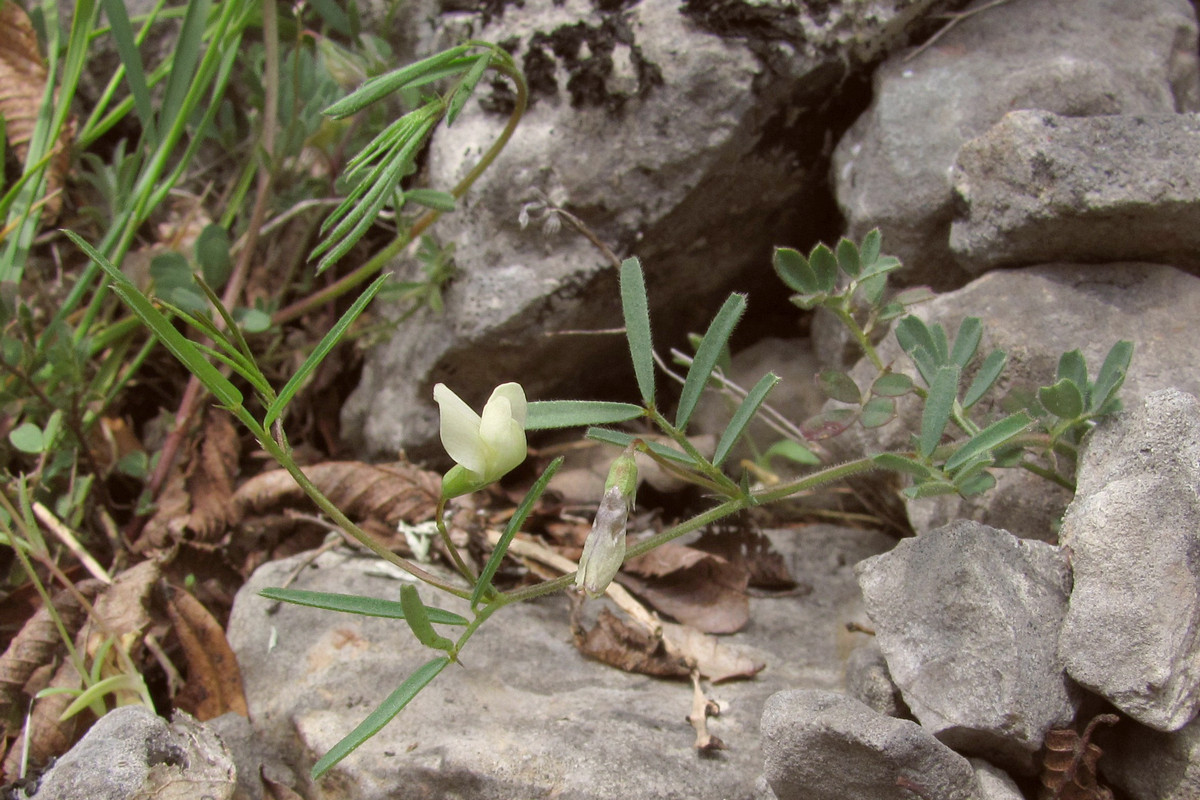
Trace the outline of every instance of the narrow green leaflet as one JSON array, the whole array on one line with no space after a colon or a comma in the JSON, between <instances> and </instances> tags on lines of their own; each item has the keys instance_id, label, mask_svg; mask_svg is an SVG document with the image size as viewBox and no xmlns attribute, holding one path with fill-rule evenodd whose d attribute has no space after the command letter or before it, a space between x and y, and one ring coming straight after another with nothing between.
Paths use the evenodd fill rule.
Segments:
<instances>
[{"instance_id":1,"label":"narrow green leaflet","mask_svg":"<svg viewBox=\"0 0 1200 800\"><path fill-rule=\"evenodd\" d=\"M311 771L311 777L315 780L373 736L389 722L427 685L452 661L448 656L442 656L433 659L426 663L410 676L349 734L340 741L315 764Z\"/></svg>"},{"instance_id":2,"label":"narrow green leaflet","mask_svg":"<svg viewBox=\"0 0 1200 800\"><path fill-rule=\"evenodd\" d=\"M648 304L643 271L638 258L629 258L622 263L620 269L620 291L628 345L642 402L649 406L653 404L655 395L654 364Z\"/></svg>"},{"instance_id":3,"label":"narrow green leaflet","mask_svg":"<svg viewBox=\"0 0 1200 800\"><path fill-rule=\"evenodd\" d=\"M893 471L911 475L922 480L930 477L933 473L930 467L913 459L893 453L882 453L873 457L873 461L882 468Z\"/></svg>"},{"instance_id":4,"label":"narrow green leaflet","mask_svg":"<svg viewBox=\"0 0 1200 800\"><path fill-rule=\"evenodd\" d=\"M135 109L145 135L152 140L154 136L155 124L154 106L150 93L143 64L124 0L103 0L102 6L125 73L124 77L134 104Z\"/></svg>"},{"instance_id":5,"label":"narrow green leaflet","mask_svg":"<svg viewBox=\"0 0 1200 800\"><path fill-rule=\"evenodd\" d=\"M460 45L401 68L365 81L357 90L325 109L324 113L328 116L337 119L351 115L382 98L412 83L422 77L445 66L463 55L471 49L469 45Z\"/></svg>"},{"instance_id":6,"label":"narrow green leaflet","mask_svg":"<svg viewBox=\"0 0 1200 800\"><path fill-rule=\"evenodd\" d=\"M976 456L999 447L1023 432L1033 421L1028 415L1022 412L997 421L978 433L956 450L954 454L946 461L945 469L951 472Z\"/></svg>"},{"instance_id":7,"label":"narrow green leaflet","mask_svg":"<svg viewBox=\"0 0 1200 800\"><path fill-rule=\"evenodd\" d=\"M404 619L405 615L400 602L355 595L282 588L264 588L258 593L266 598L292 604L323 609L338 612L393 619ZM435 623L464 626L468 624L468 620L460 615L449 611L437 608L427 608L429 620Z\"/></svg>"},{"instance_id":8,"label":"narrow green leaflet","mask_svg":"<svg viewBox=\"0 0 1200 800\"><path fill-rule=\"evenodd\" d=\"M977 350L982 338L982 321L976 317L967 317L961 323L955 338L953 349L949 358L961 368L965 368Z\"/></svg>"},{"instance_id":9,"label":"narrow green leaflet","mask_svg":"<svg viewBox=\"0 0 1200 800\"><path fill-rule=\"evenodd\" d=\"M1096 380L1090 400L1090 411L1099 412L1112 399L1116 392L1124 382L1132 356L1134 347L1131 341L1123 340L1115 344L1109 351Z\"/></svg>"},{"instance_id":10,"label":"narrow green leaflet","mask_svg":"<svg viewBox=\"0 0 1200 800\"><path fill-rule=\"evenodd\" d=\"M950 417L957 394L959 371L958 365L944 365L939 368L929 389L923 414L918 444L918 452L924 458L929 458L939 443Z\"/></svg>"},{"instance_id":11,"label":"narrow green leaflet","mask_svg":"<svg viewBox=\"0 0 1200 800\"><path fill-rule=\"evenodd\" d=\"M411 189L404 192L404 198L406 202L412 202L442 212L453 212L456 208L456 199L452 194L445 192L429 189Z\"/></svg>"},{"instance_id":12,"label":"narrow green leaflet","mask_svg":"<svg viewBox=\"0 0 1200 800\"><path fill-rule=\"evenodd\" d=\"M114 290L163 343L168 349L214 396L222 406L232 409L242 406L243 398L239 390L206 359L190 340L177 330L129 280L123 273L78 235L66 229L63 233L108 274Z\"/></svg>"},{"instance_id":13,"label":"narrow green leaflet","mask_svg":"<svg viewBox=\"0 0 1200 800\"><path fill-rule=\"evenodd\" d=\"M632 404L616 402L569 400L558 401L536 401L528 403L525 426L526 430L539 430L612 424L636 419L644 414L644 408Z\"/></svg>"},{"instance_id":14,"label":"narrow green leaflet","mask_svg":"<svg viewBox=\"0 0 1200 800\"><path fill-rule=\"evenodd\" d=\"M1072 351L1063 353L1060 357L1058 364L1056 378L1061 379L1069 379L1078 387L1087 387L1089 382L1085 358L1080 350L1076 349Z\"/></svg>"},{"instance_id":15,"label":"narrow green leaflet","mask_svg":"<svg viewBox=\"0 0 1200 800\"><path fill-rule=\"evenodd\" d=\"M1051 386L1038 388L1038 399L1044 408L1064 420L1072 420L1080 416L1084 410L1084 397L1079 387L1070 378L1062 378Z\"/></svg>"},{"instance_id":16,"label":"narrow green leaflet","mask_svg":"<svg viewBox=\"0 0 1200 800\"><path fill-rule=\"evenodd\" d=\"M804 294L814 294L820 291L817 276L806 258L800 253L794 249L777 247L773 255L773 266L780 279L790 288L797 292Z\"/></svg>"},{"instance_id":17,"label":"narrow green leaflet","mask_svg":"<svg viewBox=\"0 0 1200 800\"><path fill-rule=\"evenodd\" d=\"M530 514L535 504L544 492L549 482L561 466L565 458L560 456L552 461L526 494L524 498L511 518L491 554L475 585L470 601L472 609L477 606L491 587L491 582L513 539Z\"/></svg>"},{"instance_id":18,"label":"narrow green leaflet","mask_svg":"<svg viewBox=\"0 0 1200 800\"><path fill-rule=\"evenodd\" d=\"M446 121L447 127L451 126L457 118L463 107L474 91L476 86L490 63L492 53L488 52L476 58L474 63L455 89L447 108Z\"/></svg>"},{"instance_id":19,"label":"narrow green leaflet","mask_svg":"<svg viewBox=\"0 0 1200 800\"><path fill-rule=\"evenodd\" d=\"M180 119L185 101L197 84L196 74L205 32L212 5L211 0L193 0L187 4L184 20L174 47L171 70L159 111L159 120L163 123ZM215 40L209 47L217 47ZM159 129L160 138L165 131Z\"/></svg>"},{"instance_id":20,"label":"narrow green leaflet","mask_svg":"<svg viewBox=\"0 0 1200 800\"><path fill-rule=\"evenodd\" d=\"M267 429L279 418L288 404L305 381L348 331L350 327L390 277L390 272L377 277L363 292L330 330L326 334L318 345L280 391L278 395L268 408L262 426Z\"/></svg>"},{"instance_id":21,"label":"narrow green leaflet","mask_svg":"<svg viewBox=\"0 0 1200 800\"><path fill-rule=\"evenodd\" d=\"M962 400L963 409L968 409L974 406L991 388L1002 373L1006 365L1007 355L1003 350L994 350L987 356L969 387Z\"/></svg>"},{"instance_id":22,"label":"narrow green leaflet","mask_svg":"<svg viewBox=\"0 0 1200 800\"><path fill-rule=\"evenodd\" d=\"M838 272L838 261L832 250L823 244L819 244L810 254L809 262L817 278L818 286L821 291L827 293L833 292L836 288Z\"/></svg>"},{"instance_id":23,"label":"narrow green leaflet","mask_svg":"<svg viewBox=\"0 0 1200 800\"><path fill-rule=\"evenodd\" d=\"M851 277L857 277L861 270L861 263L858 249L854 243L848 239L843 237L838 243L836 247L836 254L838 265L843 272Z\"/></svg>"},{"instance_id":24,"label":"narrow green leaflet","mask_svg":"<svg viewBox=\"0 0 1200 800\"><path fill-rule=\"evenodd\" d=\"M768 448L761 457L760 462L769 463L770 459L777 457L785 458L799 464L810 465L816 465L821 463L820 458L811 450L798 442L789 439L785 439L777 442Z\"/></svg>"},{"instance_id":25,"label":"narrow green leaflet","mask_svg":"<svg viewBox=\"0 0 1200 800\"><path fill-rule=\"evenodd\" d=\"M859 256L861 264L865 268L869 267L874 264L879 258L881 250L881 244L882 238L879 229L875 228L870 231L864 236L859 249Z\"/></svg>"},{"instance_id":26,"label":"narrow green leaflet","mask_svg":"<svg viewBox=\"0 0 1200 800\"><path fill-rule=\"evenodd\" d=\"M896 406L894 398L884 397L874 397L863 406L860 418L861 424L867 429L880 427L889 423L896 417Z\"/></svg>"},{"instance_id":27,"label":"narrow green leaflet","mask_svg":"<svg viewBox=\"0 0 1200 800\"><path fill-rule=\"evenodd\" d=\"M903 350L911 356L914 349L921 346L932 356L937 352L930 330L921 319L913 315L909 315L900 320L895 327L895 335Z\"/></svg>"},{"instance_id":28,"label":"narrow green leaflet","mask_svg":"<svg viewBox=\"0 0 1200 800\"><path fill-rule=\"evenodd\" d=\"M733 447L741 437L768 394L781 379L771 372L760 379L743 400L733 415L729 424L718 442L712 462L716 466L720 466L728 456Z\"/></svg>"},{"instance_id":29,"label":"narrow green leaflet","mask_svg":"<svg viewBox=\"0 0 1200 800\"><path fill-rule=\"evenodd\" d=\"M823 394L829 398L841 402L855 404L860 403L862 398L859 388L853 379L846 373L835 370L824 370L818 374L818 385Z\"/></svg>"},{"instance_id":30,"label":"narrow green leaflet","mask_svg":"<svg viewBox=\"0 0 1200 800\"><path fill-rule=\"evenodd\" d=\"M715 316L697 349L696 355L688 372L680 395L675 424L678 429L684 430L717 363L723 350L746 307L745 295L735 293L729 297Z\"/></svg>"},{"instance_id":31,"label":"narrow green leaflet","mask_svg":"<svg viewBox=\"0 0 1200 800\"><path fill-rule=\"evenodd\" d=\"M625 433L602 428L593 427L587 430L585 437L592 440L614 445L623 448L627 447L640 437ZM657 455L688 468L695 468L695 461L688 455L680 451L652 441L645 441L646 446Z\"/></svg>"},{"instance_id":32,"label":"narrow green leaflet","mask_svg":"<svg viewBox=\"0 0 1200 800\"><path fill-rule=\"evenodd\" d=\"M902 373L888 373L881 374L874 382L871 389L872 394L887 397L896 397L904 395L912 391L913 382L910 377Z\"/></svg>"}]
</instances>

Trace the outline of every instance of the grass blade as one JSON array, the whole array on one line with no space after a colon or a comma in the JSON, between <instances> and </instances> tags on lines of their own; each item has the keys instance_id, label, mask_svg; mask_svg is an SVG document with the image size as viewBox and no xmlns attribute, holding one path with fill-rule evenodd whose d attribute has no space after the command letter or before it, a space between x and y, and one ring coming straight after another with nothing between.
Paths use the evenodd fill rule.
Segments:
<instances>
[{"instance_id":1,"label":"grass blade","mask_svg":"<svg viewBox=\"0 0 1200 800\"><path fill-rule=\"evenodd\" d=\"M681 391L676 417L675 426L681 430L685 428L715 367L734 329L746 309L746 297L740 294L733 294L728 298L712 321L697 350Z\"/></svg>"},{"instance_id":2,"label":"grass blade","mask_svg":"<svg viewBox=\"0 0 1200 800\"><path fill-rule=\"evenodd\" d=\"M183 110L185 98L192 90L206 25L212 5L211 0L190 0L174 50L172 66L160 111L159 124L155 129L160 133L166 125L174 125Z\"/></svg>"},{"instance_id":3,"label":"grass blade","mask_svg":"<svg viewBox=\"0 0 1200 800\"><path fill-rule=\"evenodd\" d=\"M638 258L625 259L620 268L620 291L628 344L642 402L649 406L653 405L655 394L654 365L648 303L643 272Z\"/></svg>"},{"instance_id":4,"label":"grass blade","mask_svg":"<svg viewBox=\"0 0 1200 800\"><path fill-rule=\"evenodd\" d=\"M267 410L263 422L263 427L269 429L308 377L317 367L348 331L350 327L390 277L390 273L381 275L362 293L325 336L283 388Z\"/></svg>"},{"instance_id":5,"label":"grass blade","mask_svg":"<svg viewBox=\"0 0 1200 800\"><path fill-rule=\"evenodd\" d=\"M126 8L126 3L122 0L102 0L105 13L108 19L120 59L125 70L125 78L146 137L154 139L155 121L153 107L143 64Z\"/></svg>"},{"instance_id":6,"label":"grass blade","mask_svg":"<svg viewBox=\"0 0 1200 800\"><path fill-rule=\"evenodd\" d=\"M223 406L232 409L241 407L243 398L239 390L206 359L195 345L175 328L153 305L116 267L84 240L72 231L64 231L65 235L80 248L108 275L114 290L184 366L198 378Z\"/></svg>"},{"instance_id":7,"label":"grass blade","mask_svg":"<svg viewBox=\"0 0 1200 800\"><path fill-rule=\"evenodd\" d=\"M373 736L389 722L427 685L452 661L449 657L443 656L428 661L410 676L349 734L328 751L311 769L311 777L315 780Z\"/></svg>"},{"instance_id":8,"label":"grass blade","mask_svg":"<svg viewBox=\"0 0 1200 800\"><path fill-rule=\"evenodd\" d=\"M525 430L539 430L609 424L627 421L640 417L645 413L642 407L628 403L592 401L563 400L565 401L536 401L528 403Z\"/></svg>"},{"instance_id":9,"label":"grass blade","mask_svg":"<svg viewBox=\"0 0 1200 800\"><path fill-rule=\"evenodd\" d=\"M743 434L769 392L779 383L780 378L772 373L768 373L756 383L733 414L731 421L718 442L712 462L714 466L720 466L728 456L733 447Z\"/></svg>"},{"instance_id":10,"label":"grass blade","mask_svg":"<svg viewBox=\"0 0 1200 800\"><path fill-rule=\"evenodd\" d=\"M471 607L475 608L490 589L492 580L511 542L528 517L537 501L544 492L549 482L564 462L564 458L560 456L551 462L543 473L526 494L524 498L511 518L491 554L475 585L470 601Z\"/></svg>"},{"instance_id":11,"label":"grass blade","mask_svg":"<svg viewBox=\"0 0 1200 800\"><path fill-rule=\"evenodd\" d=\"M393 619L405 619L402 603L378 598L336 593L331 593L273 587L260 590L259 594L266 598L292 604L344 613ZM427 607L429 620L433 623L463 626L468 625L468 620L460 615L443 609Z\"/></svg>"}]
</instances>

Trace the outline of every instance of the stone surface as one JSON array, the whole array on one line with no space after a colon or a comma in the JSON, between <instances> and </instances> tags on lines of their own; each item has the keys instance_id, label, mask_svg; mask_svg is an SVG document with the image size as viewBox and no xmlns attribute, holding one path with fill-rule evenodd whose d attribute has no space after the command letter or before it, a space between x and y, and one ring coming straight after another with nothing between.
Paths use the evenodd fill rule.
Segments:
<instances>
[{"instance_id":1,"label":"stone surface","mask_svg":"<svg viewBox=\"0 0 1200 800\"><path fill-rule=\"evenodd\" d=\"M898 278L944 289L960 286L968 280L949 249L948 240L954 208L949 172L962 143L984 133L1007 112L1027 107L1069 116L1163 113L1197 110L1199 102L1195 11L1187 0L1075 0L1010 0L962 20L930 47L908 60L907 54L895 54L874 74L875 97L871 106L840 141L834 153L833 175L851 239L859 240L870 228L881 227L885 248L913 267Z\"/></svg>"},{"instance_id":2,"label":"stone surface","mask_svg":"<svg viewBox=\"0 0 1200 800\"><path fill-rule=\"evenodd\" d=\"M892 679L886 660L876 640L872 639L850 653L846 668L846 694L863 703L876 712L890 716L905 718L910 716L909 711L902 698L899 690Z\"/></svg>"},{"instance_id":3,"label":"stone surface","mask_svg":"<svg viewBox=\"0 0 1200 800\"><path fill-rule=\"evenodd\" d=\"M1072 722L1080 696L1067 677L1058 655L1059 629L1065 614L1070 581L1067 559L1057 548L966 520L900 542L892 551L863 561L856 569L879 646L903 698L921 725L957 751L981 756L1026 775L1037 771L1036 757L1046 731Z\"/></svg>"},{"instance_id":4,"label":"stone surface","mask_svg":"<svg viewBox=\"0 0 1200 800\"><path fill-rule=\"evenodd\" d=\"M1178 731L1167 733L1153 730L1123 719L1114 732L1100 740L1105 753L1098 763L1104 778L1124 791L1133 800L1192 800L1200 796L1200 722L1194 721Z\"/></svg>"},{"instance_id":5,"label":"stone surface","mask_svg":"<svg viewBox=\"0 0 1200 800\"><path fill-rule=\"evenodd\" d=\"M1200 318L1200 279L1171 267L1141 263L1101 265L1052 265L987 273L965 287L915 307L914 313L928 323L940 322L953 337L965 316L979 316L984 326L980 354L999 348L1009 353L1006 375L989 397L999 400L1014 390L1029 390L1053 381L1060 354L1078 347L1083 353L1094 377L1110 347L1122 338L1135 343L1135 353L1121 395L1131 407L1153 391L1176 385L1194 394L1200 393L1200 351L1193 347L1192 320ZM998 487L978 498L937 497L905 502L908 519L918 533L964 517L1003 528L1023 537L1056 541L1057 524L1071 498L1070 492L1022 470L997 469ZM919 406L907 399L901 402L898 421L870 432L857 427L826 443L838 458L849 459L864 453L909 448L909 433L919 429ZM900 503L895 493L901 484L894 476L877 472L858 484L862 491L882 505ZM878 349L882 360L915 377L916 371L890 335ZM975 409L980 419L1001 413L1000 404L986 397ZM864 360L853 370L863 386L871 368ZM969 381L974 373L968 369L963 380Z\"/></svg>"},{"instance_id":6,"label":"stone surface","mask_svg":"<svg viewBox=\"0 0 1200 800\"><path fill-rule=\"evenodd\" d=\"M454 245L458 275L445 293L446 313L418 313L367 358L360 386L343 409L343 434L369 456L392 457L399 446L418 458L436 454L436 418L429 391L441 380L474 405L502 381L521 380L532 399L589 396L601 391L628 400L634 383L621 336L578 334L621 325L615 271L591 244L568 227L548 236L544 231L541 208L530 211L531 226L518 224L525 204L547 198L582 218L615 252L643 259L658 342L682 342L686 331L702 330L729 290L770 281L770 248L777 243L815 237L818 225L835 225L823 192L828 159L822 148L830 129L848 125L846 106L828 101L851 71L896 45L915 21L947 5L946 0L822 3L821 13L796 13L791 3L776 13L756 3L688 3L660 0L613 4L576 0L530 0L472 21L455 20L463 35L506 43L530 79L532 104L508 146L458 210L438 222L437 237ZM487 88L450 127L435 134L429 153L429 182L448 189L467 172L504 127L512 96Z\"/></svg>"},{"instance_id":7,"label":"stone surface","mask_svg":"<svg viewBox=\"0 0 1200 800\"><path fill-rule=\"evenodd\" d=\"M34 797L38 800L127 800L134 797L153 797L165 800L184 800L201 797L222 800L233 798L236 785L236 774L230 754L218 736L186 714L178 711L170 724L143 706L124 706L111 711L95 723L84 737L45 773Z\"/></svg>"},{"instance_id":8,"label":"stone surface","mask_svg":"<svg viewBox=\"0 0 1200 800\"><path fill-rule=\"evenodd\" d=\"M822 690L794 690L777 693L768 700L761 719L766 777L779 800L910 800L916 793L910 787L919 787L919 796L941 800L965 800L978 797L978 787L971 764L915 723L883 715L844 695Z\"/></svg>"},{"instance_id":9,"label":"stone surface","mask_svg":"<svg viewBox=\"0 0 1200 800\"><path fill-rule=\"evenodd\" d=\"M982 759L972 758L968 760L974 769L980 792L979 793L980 800L1025 800L1025 796L1013 780L1002 770Z\"/></svg>"},{"instance_id":10,"label":"stone surface","mask_svg":"<svg viewBox=\"0 0 1200 800\"><path fill-rule=\"evenodd\" d=\"M1171 264L1197 271L1200 263L1200 167L1193 155L1200 150L1200 115L1168 114L1065 118L1047 112L1017 111L1008 114L985 134L966 143L959 151L952 176L959 209L950 232L950 247L968 272L1057 261L1096 262L1139 260Z\"/></svg>"},{"instance_id":11,"label":"stone surface","mask_svg":"<svg viewBox=\"0 0 1200 800\"><path fill-rule=\"evenodd\" d=\"M392 722L311 789L312 800L393 798L399 785L415 796L503 800L551 797L574 800L724 797L739 800L755 797L755 777L761 773L758 721L768 695L789 687L841 688L844 656L866 636L845 632L845 622L864 617L851 565L891 546L894 540L880 533L816 525L771 534L805 591L781 598L752 598L748 628L721 642L744 645L768 667L754 679L704 687L723 710L708 726L730 748L708 759L692 750L694 733L684 720L691 708L692 688L686 683L626 673L582 657L570 643L565 597L558 596L506 608L482 626L462 653L463 668L448 668ZM255 593L263 587L280 585L298 561L291 559L262 566L237 596L227 633L240 662L252 722L265 743L285 754L301 773L368 714L404 677L429 658L402 623L285 605L269 616L270 603ZM379 562L334 553L321 556L294 584L295 588L396 597L398 581L381 576ZM421 590L426 603L435 604L434 594Z\"/></svg>"},{"instance_id":12,"label":"stone surface","mask_svg":"<svg viewBox=\"0 0 1200 800\"><path fill-rule=\"evenodd\" d=\"M1059 644L1070 675L1143 724L1161 730L1177 730L1192 720L1200 709L1200 496L1200 402L1192 395L1173 390L1152 393L1140 404L1094 431L1079 471L1077 494L1064 519L1061 539L1070 553L1075 583Z\"/></svg>"}]
</instances>

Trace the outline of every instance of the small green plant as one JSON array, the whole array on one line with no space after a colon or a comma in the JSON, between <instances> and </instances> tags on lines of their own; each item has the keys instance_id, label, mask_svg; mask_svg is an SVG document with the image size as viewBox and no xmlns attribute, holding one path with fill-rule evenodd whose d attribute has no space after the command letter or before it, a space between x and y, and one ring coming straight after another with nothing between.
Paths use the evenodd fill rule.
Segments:
<instances>
[{"instance_id":1,"label":"small green plant","mask_svg":"<svg viewBox=\"0 0 1200 800\"><path fill-rule=\"evenodd\" d=\"M376 733L461 653L476 630L503 607L579 584L591 595L602 593L622 562L742 510L788 498L870 470L890 470L912 476L911 496L956 492L969 496L992 486L991 468L1026 465L1023 455L1071 451L1096 419L1118 408L1116 397L1132 353L1128 342L1116 344L1093 381L1078 350L1063 356L1055 382L1038 391L1037 408L976 423L969 414L1000 376L1006 357L996 351L984 358L973 381L963 390L962 373L973 361L983 333L978 319L965 320L952 343L940 325L929 325L903 313L921 295L911 292L886 300L886 276L900 264L879 254L879 236L873 231L860 247L843 239L834 253L820 246L806 259L793 251L777 250L776 265L802 309L826 304L844 321L878 372L863 389L846 373L824 373L819 380L830 397L853 406L804 425L812 437L832 435L856 420L871 427L894 419L896 397L912 394L923 404L920 429L913 434L911 450L875 454L842 464L817 468L795 480L762 488L751 487L748 474L729 475L725 462L779 379L769 372L744 394L709 459L694 447L685 433L701 394L711 382L747 302L743 295L731 294L699 341L671 417L657 405L656 370L644 277L639 261L630 258L620 265L621 302L640 403L576 401L528 402L518 383L499 386L479 415L442 384L434 391L442 413L442 442L457 465L446 474L435 522L463 582L443 581L375 543L317 490L293 461L279 420L288 400L380 288L384 278L375 280L285 387L276 393L257 369L243 342L220 333L209 319L175 308L176 315L215 337L220 349L201 349L177 332L153 305L95 250L73 238L109 275L115 290L226 407L234 413L328 515L359 541L434 588L470 601L471 618L424 604L413 587L406 587L399 601L281 589L264 590L269 598L337 611L406 619L418 641L437 654L404 681L380 706L312 767L318 777ZM478 575L457 550L446 528L444 512L450 498L479 490L496 481L525 458L525 431L587 426L586 436L623 449L577 573L505 593L491 582L509 546L562 462L552 461L526 495ZM623 530L635 483L630 453L639 451L715 496L713 507L627 548ZM894 320L897 339L916 366L925 387L883 365L868 338L872 325ZM260 420L247 411L240 391L209 362L211 356L249 381L267 410ZM638 419L649 422L667 437L664 445L606 426Z\"/></svg>"}]
</instances>

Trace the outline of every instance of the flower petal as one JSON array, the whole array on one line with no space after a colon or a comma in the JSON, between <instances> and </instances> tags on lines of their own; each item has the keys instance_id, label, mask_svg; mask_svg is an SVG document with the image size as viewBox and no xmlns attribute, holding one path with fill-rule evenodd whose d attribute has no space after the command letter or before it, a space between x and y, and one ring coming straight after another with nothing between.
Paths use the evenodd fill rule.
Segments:
<instances>
[{"instance_id":1,"label":"flower petal","mask_svg":"<svg viewBox=\"0 0 1200 800\"><path fill-rule=\"evenodd\" d=\"M512 418L524 429L526 418L527 401L523 388L519 383L510 382L499 385L495 388L488 402L495 398L501 397L507 399L510 406Z\"/></svg>"},{"instance_id":2,"label":"flower petal","mask_svg":"<svg viewBox=\"0 0 1200 800\"><path fill-rule=\"evenodd\" d=\"M514 417L513 410L508 397L494 392L485 406L480 427L480 436L487 451L488 468L485 477L489 481L498 479L524 461L527 454L526 438L523 427ZM523 391L520 399L523 400Z\"/></svg>"},{"instance_id":3,"label":"flower petal","mask_svg":"<svg viewBox=\"0 0 1200 800\"><path fill-rule=\"evenodd\" d=\"M472 472L483 475L488 467L488 452L480 435L481 419L472 409L444 384L439 383L434 388L434 398L440 409L440 437L446 451L454 461Z\"/></svg>"}]
</instances>

